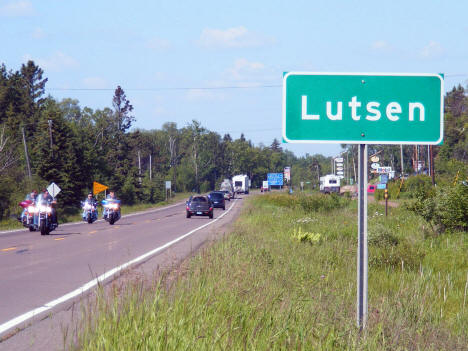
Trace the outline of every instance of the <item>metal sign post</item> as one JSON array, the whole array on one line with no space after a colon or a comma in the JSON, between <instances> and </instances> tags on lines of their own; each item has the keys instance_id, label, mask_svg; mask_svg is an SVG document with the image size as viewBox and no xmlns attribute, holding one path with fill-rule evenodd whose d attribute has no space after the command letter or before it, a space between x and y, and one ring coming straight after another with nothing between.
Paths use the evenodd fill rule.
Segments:
<instances>
[{"instance_id":1,"label":"metal sign post","mask_svg":"<svg viewBox=\"0 0 468 351\"><path fill-rule=\"evenodd\" d=\"M359 144L358 167L359 185L358 190L358 243L357 266L357 325L361 330L366 327L367 317L367 306L368 272L368 259L367 236L367 176L368 172L367 167L367 144Z\"/></svg>"}]
</instances>

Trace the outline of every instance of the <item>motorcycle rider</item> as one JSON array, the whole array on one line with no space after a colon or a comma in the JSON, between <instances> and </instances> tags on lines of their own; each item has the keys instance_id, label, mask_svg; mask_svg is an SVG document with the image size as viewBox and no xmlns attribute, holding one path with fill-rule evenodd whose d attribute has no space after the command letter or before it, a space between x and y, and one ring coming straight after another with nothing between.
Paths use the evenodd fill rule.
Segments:
<instances>
[{"instance_id":1,"label":"motorcycle rider","mask_svg":"<svg viewBox=\"0 0 468 351\"><path fill-rule=\"evenodd\" d=\"M116 196L115 197L115 192L111 190L107 196L106 195L106 199L108 202L112 202L114 200L118 200ZM104 220L107 216L107 212L108 212L106 208L104 206L103 214L103 218ZM118 218L119 220L121 216L120 212L120 208L119 206L118 214Z\"/></svg>"},{"instance_id":2,"label":"motorcycle rider","mask_svg":"<svg viewBox=\"0 0 468 351\"><path fill-rule=\"evenodd\" d=\"M56 203L56 202L52 196L49 193L47 189L43 189L43 191L37 198L37 203L40 204L45 201L48 205L50 205L52 209L51 213L51 217L52 223L58 224L57 213L57 212L54 206L52 205Z\"/></svg>"},{"instance_id":3,"label":"motorcycle rider","mask_svg":"<svg viewBox=\"0 0 468 351\"><path fill-rule=\"evenodd\" d=\"M34 205L37 197L37 192L36 190L32 190L32 192L27 194L25 198L25 201L31 201L32 203L32 205ZM26 212L26 208L24 208L21 214L20 219L23 223L24 219L25 213Z\"/></svg>"},{"instance_id":4,"label":"motorcycle rider","mask_svg":"<svg viewBox=\"0 0 468 351\"><path fill-rule=\"evenodd\" d=\"M95 216L97 219L98 215L97 204L97 200L94 198L92 193L90 192L87 196L87 198L83 201L83 205L85 204L89 204L94 207L95 211ZM86 219L86 211L83 210L83 219Z\"/></svg>"}]
</instances>

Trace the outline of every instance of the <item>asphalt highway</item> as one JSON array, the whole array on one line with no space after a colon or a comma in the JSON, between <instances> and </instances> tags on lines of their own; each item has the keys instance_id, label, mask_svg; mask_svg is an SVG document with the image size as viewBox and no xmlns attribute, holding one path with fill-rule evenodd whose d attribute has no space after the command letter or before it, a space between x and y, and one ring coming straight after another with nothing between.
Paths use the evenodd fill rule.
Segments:
<instances>
[{"instance_id":1,"label":"asphalt highway","mask_svg":"<svg viewBox=\"0 0 468 351\"><path fill-rule=\"evenodd\" d=\"M94 288L98 279L106 282L115 278L121 270L146 261L176 245L200 245L201 239L197 243L191 242L199 232L207 231L222 227L230 223L240 208L241 198L227 203L226 210L216 209L212 221L206 217L185 218L185 202L163 208L123 217L113 226L103 221L90 224L85 223L61 225L47 236L41 236L39 232L30 232L26 230L0 233L0 340L14 331L27 328L36 320L40 320L65 305L71 299L78 299ZM0 350L4 343L0 341Z\"/></svg>"}]
</instances>

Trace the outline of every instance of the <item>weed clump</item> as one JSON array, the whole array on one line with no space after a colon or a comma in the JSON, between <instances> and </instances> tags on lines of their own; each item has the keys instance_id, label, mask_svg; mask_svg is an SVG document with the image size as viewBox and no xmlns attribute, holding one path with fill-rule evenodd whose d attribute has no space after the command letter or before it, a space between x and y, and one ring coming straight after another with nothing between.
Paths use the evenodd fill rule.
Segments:
<instances>
[{"instance_id":1,"label":"weed clump","mask_svg":"<svg viewBox=\"0 0 468 351\"><path fill-rule=\"evenodd\" d=\"M301 242L313 244L315 243L319 243L321 240L321 235L322 234L303 231L301 227L293 229L292 237Z\"/></svg>"}]
</instances>

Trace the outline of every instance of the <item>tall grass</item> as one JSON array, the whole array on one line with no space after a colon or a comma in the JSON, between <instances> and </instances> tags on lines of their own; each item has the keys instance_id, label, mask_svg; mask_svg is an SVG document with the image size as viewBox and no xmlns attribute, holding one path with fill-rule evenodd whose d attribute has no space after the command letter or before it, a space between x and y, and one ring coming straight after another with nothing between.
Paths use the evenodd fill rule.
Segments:
<instances>
[{"instance_id":1,"label":"tall grass","mask_svg":"<svg viewBox=\"0 0 468 351\"><path fill-rule=\"evenodd\" d=\"M175 274L158 279L152 283L138 281L112 289L110 294L102 293L83 315L84 325L79 329L73 347L85 350L467 350L468 304L466 294L468 279L467 234L462 232L436 237L425 234L424 223L413 214L403 209L392 209L389 219L382 215L382 206L369 205L370 260L369 275L369 316L367 329L360 334L355 325L357 220L355 202L317 195L312 199L282 195L263 195L249 199L231 235L220 240L183 265ZM298 233L309 234L315 240L298 240ZM386 261L388 251L393 251L393 260ZM314 203L312 211L307 209L310 203Z\"/></svg>"}]
</instances>

